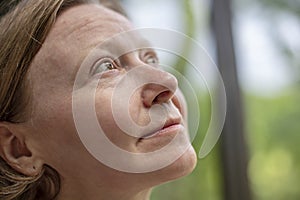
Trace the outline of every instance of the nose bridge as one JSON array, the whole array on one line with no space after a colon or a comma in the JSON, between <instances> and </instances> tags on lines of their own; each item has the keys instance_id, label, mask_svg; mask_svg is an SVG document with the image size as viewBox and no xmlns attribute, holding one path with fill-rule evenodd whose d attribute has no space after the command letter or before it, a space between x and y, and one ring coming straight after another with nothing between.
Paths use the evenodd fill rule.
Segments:
<instances>
[{"instance_id":1,"label":"nose bridge","mask_svg":"<svg viewBox=\"0 0 300 200\"><path fill-rule=\"evenodd\" d=\"M177 89L178 85L178 82L175 76L168 72L164 71L161 69L155 67L149 66L145 72L146 74L146 76L151 76L150 80L151 80L148 84L153 86L151 87L158 87L165 88L165 90L169 90L174 93Z\"/></svg>"},{"instance_id":2,"label":"nose bridge","mask_svg":"<svg viewBox=\"0 0 300 200\"><path fill-rule=\"evenodd\" d=\"M130 70L136 67L144 65L144 63L141 63L138 55L138 51L134 50L136 51L129 52L120 56L119 59L121 63L122 67L123 67L127 70Z\"/></svg>"},{"instance_id":3,"label":"nose bridge","mask_svg":"<svg viewBox=\"0 0 300 200\"><path fill-rule=\"evenodd\" d=\"M141 70L133 70L135 75L137 79L142 79L140 78L146 77L146 85L153 87L164 87L168 89L172 92L176 92L178 85L177 79L171 74L158 68L145 63L141 61L138 54L139 54L138 50L134 50L136 51L129 52L119 57L120 62L121 62L123 67L127 69L126 70L130 71L133 69L139 68Z\"/></svg>"},{"instance_id":4,"label":"nose bridge","mask_svg":"<svg viewBox=\"0 0 300 200\"><path fill-rule=\"evenodd\" d=\"M133 51L123 55L119 57L119 59L123 66L128 72L128 78L132 81L131 85L140 85L142 90L141 95L144 105L149 107L155 103L161 103L166 102L172 98L178 87L178 83L177 79L173 75L154 66L145 63L140 60L139 57L138 51Z\"/></svg>"}]
</instances>

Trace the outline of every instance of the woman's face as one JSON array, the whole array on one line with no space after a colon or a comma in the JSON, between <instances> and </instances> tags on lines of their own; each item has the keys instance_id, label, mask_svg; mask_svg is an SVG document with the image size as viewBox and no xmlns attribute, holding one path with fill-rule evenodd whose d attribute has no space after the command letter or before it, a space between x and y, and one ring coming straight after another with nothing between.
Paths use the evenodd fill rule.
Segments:
<instances>
[{"instance_id":1,"label":"woman's face","mask_svg":"<svg viewBox=\"0 0 300 200\"><path fill-rule=\"evenodd\" d=\"M81 142L75 126L72 109L72 99L74 82L78 71L84 60L94 48L110 37L124 31L132 30L132 26L126 18L112 11L98 5L84 5L70 8L59 17L39 52L32 63L29 74L30 87L32 94L32 114L30 122L25 127L30 136L30 148L34 150L34 155L55 169L61 174L65 187L71 187L72 183L108 188L114 187L125 188L132 186L136 189L144 189L187 174L194 168L196 159L194 151L191 146L182 156L170 165L161 169L152 172L139 174L121 172L106 166L93 157ZM84 91L89 88L89 84L99 80L95 94L95 110L98 121L105 134L113 144L129 152L136 153L144 153L156 151L170 143L178 133L184 137L178 145L186 146L188 135L179 130L186 129L183 119L184 107L183 98L173 95L177 88L177 79L170 74L159 69L157 63L155 52L150 49L134 51L123 55L113 62L110 57L113 53L113 49L119 49L127 45L126 41L112 43L108 48L101 51L90 67L91 72L86 78L83 85L76 92L82 91L82 98L84 99ZM154 124L153 128L143 132L127 133L117 125L112 106L128 109L129 116L120 111L116 113L122 119L130 117L138 126L145 126L154 118L150 118L149 111L156 105L161 105L167 109L166 118L168 124ZM136 80L145 81L149 76L153 80L157 79L160 84L153 82L145 84L133 91L126 91L127 87L119 84L125 77L133 84ZM119 96L120 100L113 104L112 100L117 87L121 94L130 93L129 103L122 101L122 96ZM141 66L145 75L138 73L128 76L129 71L137 69ZM155 118L160 113L154 109L152 114ZM139 35L135 40L140 41ZM101 148L101 140L98 144Z\"/></svg>"}]
</instances>

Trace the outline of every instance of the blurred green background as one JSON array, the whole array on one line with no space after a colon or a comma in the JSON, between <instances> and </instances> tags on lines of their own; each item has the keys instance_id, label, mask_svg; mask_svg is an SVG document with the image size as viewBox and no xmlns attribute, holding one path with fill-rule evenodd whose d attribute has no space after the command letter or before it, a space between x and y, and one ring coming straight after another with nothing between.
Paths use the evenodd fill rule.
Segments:
<instances>
[{"instance_id":1,"label":"blurred green background","mask_svg":"<svg viewBox=\"0 0 300 200\"><path fill-rule=\"evenodd\" d=\"M256 200L296 200L300 199L300 94L300 0L235 0L231 2L232 26L237 65L237 73L241 90L241 97L244 112L245 136L246 146L249 155L247 171L252 198ZM216 61L215 46L210 30L211 0L167 0L163 1L153 0L123 0L122 3L130 17L137 27L150 27L167 28L183 32L194 38L204 46ZM219 143L206 158L199 160L196 168L192 174L179 180L155 188L151 200L192 200L196 199L215 200L224 200L224 186L220 151L222 150ZM201 112L201 124L199 132L193 144L198 153L210 118L210 102L208 93L199 89L198 95L201 100L199 104ZM186 45L185 53L190 53L191 49ZM176 63L182 65L178 59Z\"/></svg>"}]
</instances>

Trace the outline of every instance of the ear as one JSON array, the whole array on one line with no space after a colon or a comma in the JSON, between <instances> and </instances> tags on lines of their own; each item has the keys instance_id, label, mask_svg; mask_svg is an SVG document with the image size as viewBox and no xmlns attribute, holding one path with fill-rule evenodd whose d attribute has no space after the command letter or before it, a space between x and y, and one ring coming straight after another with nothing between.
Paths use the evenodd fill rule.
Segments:
<instances>
[{"instance_id":1,"label":"ear","mask_svg":"<svg viewBox=\"0 0 300 200\"><path fill-rule=\"evenodd\" d=\"M43 164L40 159L37 158L28 147L25 142L24 138L16 128L12 128L12 126L16 126L18 125L2 122L0 122L0 155L6 162L9 165L18 172L28 176L35 176L39 174L43 168Z\"/></svg>"}]
</instances>

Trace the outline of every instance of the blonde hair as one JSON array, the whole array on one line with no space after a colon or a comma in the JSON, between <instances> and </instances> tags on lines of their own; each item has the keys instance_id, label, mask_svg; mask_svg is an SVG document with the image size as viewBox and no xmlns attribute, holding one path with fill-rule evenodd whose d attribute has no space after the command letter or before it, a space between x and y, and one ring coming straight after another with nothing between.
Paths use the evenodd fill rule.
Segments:
<instances>
[{"instance_id":1,"label":"blonde hair","mask_svg":"<svg viewBox=\"0 0 300 200\"><path fill-rule=\"evenodd\" d=\"M19 123L26 120L25 109L28 106L30 95L27 91L26 74L34 57L41 47L45 39L56 19L62 11L75 5L86 3L93 3L93 0L43 0L39 1L35 0L7 0L0 3L0 60L0 121L5 121L13 123ZM59 193L60 187L60 178L58 172L49 166L45 166L41 173L35 177L29 177L19 173L13 169L0 157L0 199L7 200L15 199L30 200L38 200L36 199L48 200L55 199ZM98 1L113 10L123 13L121 6L117 6L116 1Z\"/></svg>"}]
</instances>

